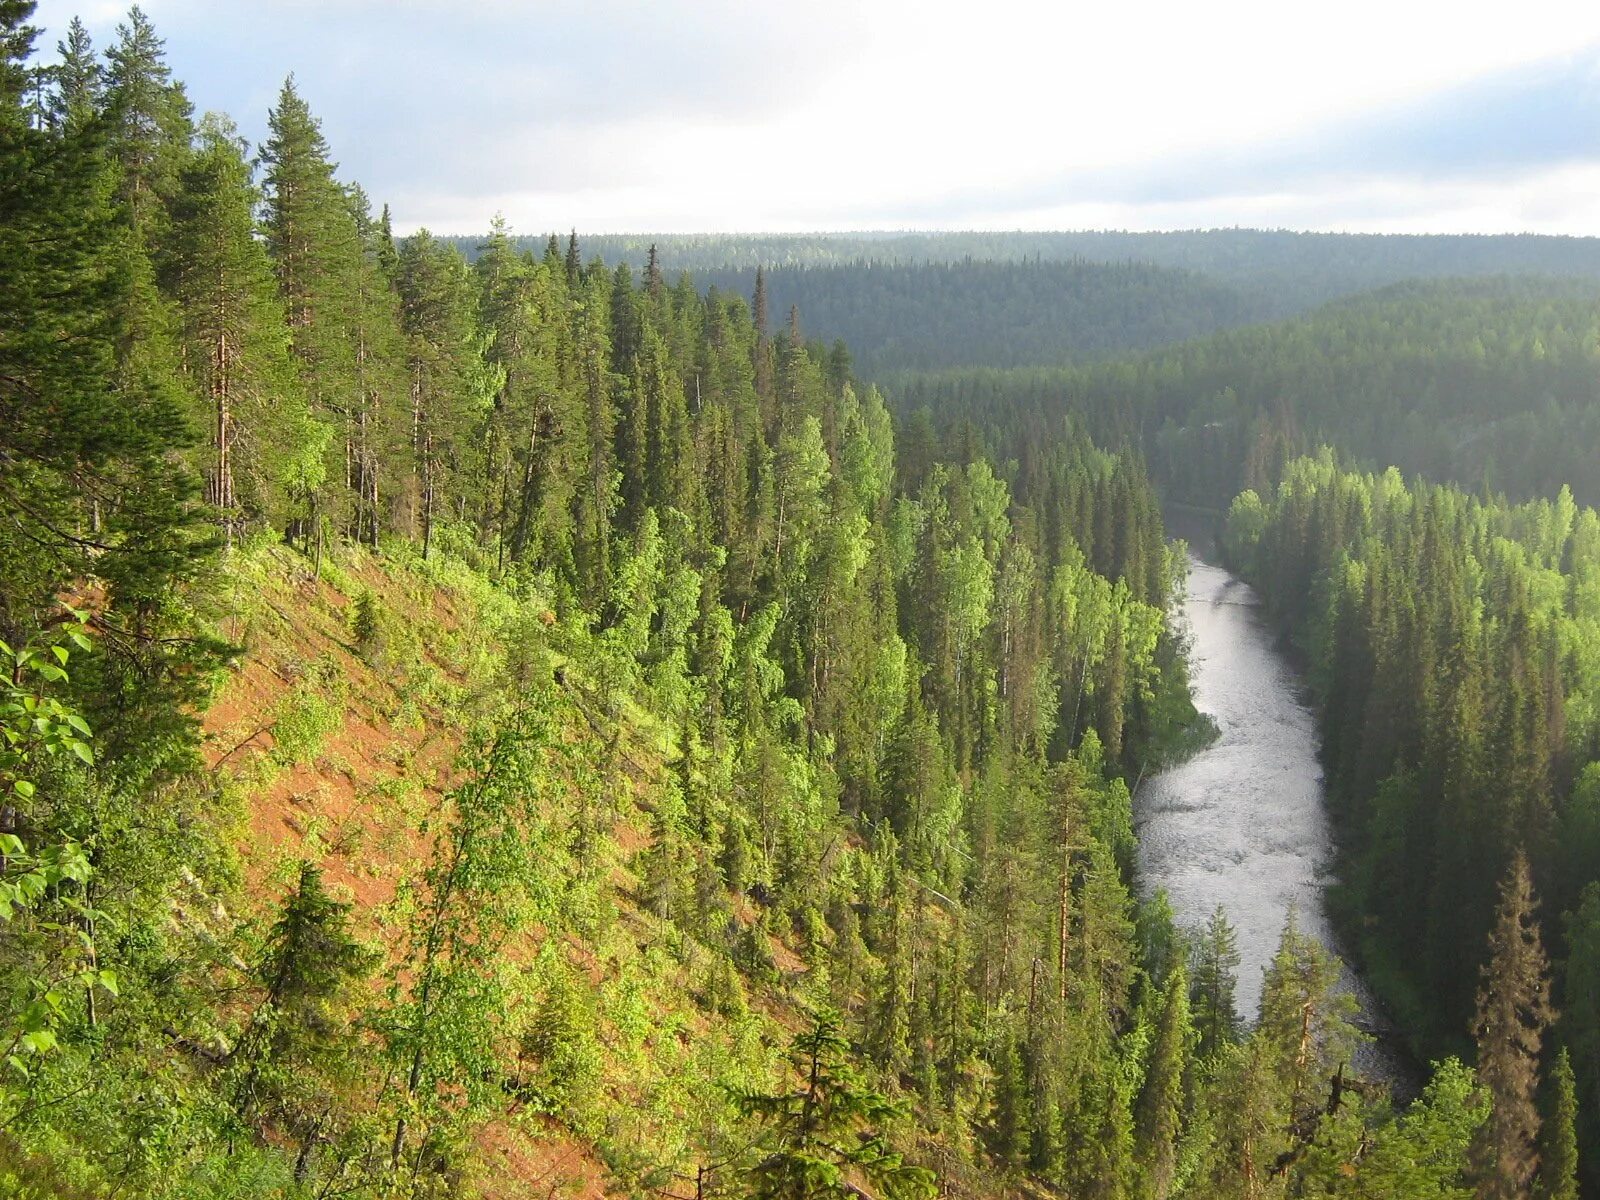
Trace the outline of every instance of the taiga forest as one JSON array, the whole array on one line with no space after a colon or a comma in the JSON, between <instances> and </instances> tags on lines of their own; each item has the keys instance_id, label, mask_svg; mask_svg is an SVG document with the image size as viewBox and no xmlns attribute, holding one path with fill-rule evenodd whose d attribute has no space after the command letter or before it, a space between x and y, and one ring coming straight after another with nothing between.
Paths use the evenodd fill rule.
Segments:
<instances>
[{"instance_id":1,"label":"taiga forest","mask_svg":"<svg viewBox=\"0 0 1600 1200\"><path fill-rule=\"evenodd\" d=\"M347 173L313 85L278 69L254 142L177 74L183 11L51 23L27 0L0 1L0 1195L77 1200L474 1198L1260 1200L1577 1200L1600 1190L1600 238L1550 234L1253 230L637 234L515 224L491 203L436 233ZM831 170L822 136L786 148L797 172Z\"/></svg>"}]
</instances>

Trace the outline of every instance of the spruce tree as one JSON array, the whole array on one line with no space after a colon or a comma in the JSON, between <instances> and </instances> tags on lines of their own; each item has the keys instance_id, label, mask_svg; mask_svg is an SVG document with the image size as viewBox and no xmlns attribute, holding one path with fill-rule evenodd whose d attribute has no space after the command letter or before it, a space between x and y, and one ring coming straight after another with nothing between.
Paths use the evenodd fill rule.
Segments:
<instances>
[{"instance_id":1,"label":"spruce tree","mask_svg":"<svg viewBox=\"0 0 1600 1200\"><path fill-rule=\"evenodd\" d=\"M1478 1077L1492 1098L1492 1112L1472 1146L1478 1194L1483 1200L1528 1200L1539 1165L1540 1118L1536 1102L1540 1050L1544 1034L1554 1015L1549 1002L1548 966L1536 918L1536 904L1527 857L1518 851L1502 884L1496 919L1489 938L1490 958L1483 971L1474 1030L1478 1051Z\"/></svg>"},{"instance_id":2,"label":"spruce tree","mask_svg":"<svg viewBox=\"0 0 1600 1200\"><path fill-rule=\"evenodd\" d=\"M413 473L410 498L413 510L412 529L427 557L440 513L448 512L450 498L457 498L458 512L483 499L465 494L469 481L482 483L480 448L472 437L499 382L498 375L483 362L484 339L476 331L476 301L467 265L458 252L421 231L402 243L400 261L401 317L407 340L407 365L410 378Z\"/></svg>"},{"instance_id":3,"label":"spruce tree","mask_svg":"<svg viewBox=\"0 0 1600 1200\"><path fill-rule=\"evenodd\" d=\"M570 233L565 256L564 264L568 286L575 289L581 284L582 264L578 238L574 228Z\"/></svg>"},{"instance_id":4,"label":"spruce tree","mask_svg":"<svg viewBox=\"0 0 1600 1200\"><path fill-rule=\"evenodd\" d=\"M575 504L575 555L582 596L590 608L597 608L610 591L613 522L620 502L614 445L616 411L613 396L614 377L610 367L612 346L607 314L609 307L608 282L604 274L596 271L584 284L576 318L576 354L586 442L581 452L584 479Z\"/></svg>"},{"instance_id":5,"label":"spruce tree","mask_svg":"<svg viewBox=\"0 0 1600 1200\"><path fill-rule=\"evenodd\" d=\"M1179 1137L1187 1108L1185 1091L1194 1036L1190 1021L1187 973L1180 961L1170 971L1161 999L1146 1077L1135 1108L1137 1157L1144 1176L1145 1194L1153 1200L1166 1200L1174 1182Z\"/></svg>"},{"instance_id":6,"label":"spruce tree","mask_svg":"<svg viewBox=\"0 0 1600 1200\"><path fill-rule=\"evenodd\" d=\"M54 70L55 89L51 109L51 118L56 128L65 131L79 130L102 112L105 100L105 73L95 52L89 31L76 15L69 23L67 37L57 45L59 60Z\"/></svg>"},{"instance_id":7,"label":"spruce tree","mask_svg":"<svg viewBox=\"0 0 1600 1200\"><path fill-rule=\"evenodd\" d=\"M128 20L117 28L118 40L107 52L106 105L112 131L110 149L121 171L120 195L140 244L150 247L164 234L165 208L177 191L178 175L189 152L192 108L181 84L174 81L165 59L165 45L137 4L129 10Z\"/></svg>"},{"instance_id":8,"label":"spruce tree","mask_svg":"<svg viewBox=\"0 0 1600 1200\"><path fill-rule=\"evenodd\" d=\"M359 187L352 189L349 202L361 247L360 261L353 268L349 334L355 358L352 397L353 411L346 416L346 482L351 494L346 530L353 539L376 548L380 532L390 528L385 501L402 491L409 430L404 337L400 317L398 254L390 231L387 205L374 222L366 196Z\"/></svg>"},{"instance_id":9,"label":"spruce tree","mask_svg":"<svg viewBox=\"0 0 1600 1200\"><path fill-rule=\"evenodd\" d=\"M97 122L48 134L30 126L25 110L30 3L0 9L0 46L20 58L0 58L0 502L11 517L0 526L0 637L20 645L58 609L57 594L89 575L103 580L107 604L100 652L73 679L108 753L124 756L127 775L173 767L192 746L193 716L181 708L201 695L218 646L177 616L184 603L177 590L195 575L206 555L192 479L179 456L192 440L172 378L129 348L141 342L139 322L154 288L147 258L133 245L113 198L117 182Z\"/></svg>"},{"instance_id":10,"label":"spruce tree","mask_svg":"<svg viewBox=\"0 0 1600 1200\"><path fill-rule=\"evenodd\" d=\"M1353 996L1337 990L1341 964L1314 938L1299 931L1297 912L1291 908L1277 951L1264 976L1259 1019L1250 1039L1273 1105L1283 1113L1290 1137L1285 1152L1293 1160L1303 1154L1318 1130L1325 1111L1327 1081L1341 1076L1350 1062L1359 1037L1349 1020L1357 1007Z\"/></svg>"},{"instance_id":11,"label":"spruce tree","mask_svg":"<svg viewBox=\"0 0 1600 1200\"><path fill-rule=\"evenodd\" d=\"M1227 920L1225 910L1219 904L1194 947L1192 998L1194 1025L1198 1035L1197 1054L1202 1060L1212 1058L1237 1038L1241 1023L1236 1007L1236 972L1239 962L1236 934Z\"/></svg>"},{"instance_id":12,"label":"spruce tree","mask_svg":"<svg viewBox=\"0 0 1600 1200\"><path fill-rule=\"evenodd\" d=\"M266 994L230 1059L244 1069L234 1098L238 1109L247 1116L255 1109L264 1085L281 1093L295 1084L295 1074L314 1070L343 1033L338 1007L349 998L352 987L373 966L372 957L355 939L350 928L351 904L332 898L323 882L321 868L309 861L301 864L297 885L286 898L270 931L257 973Z\"/></svg>"},{"instance_id":13,"label":"spruce tree","mask_svg":"<svg viewBox=\"0 0 1600 1200\"><path fill-rule=\"evenodd\" d=\"M855 1200L860 1190L850 1177L858 1172L887 1200L930 1200L937 1192L932 1171L907 1165L887 1144L880 1127L901 1114L898 1107L870 1088L848 1063L849 1041L842 1036L836 1015L821 1012L813 1017L810 1027L793 1039L788 1056L799 1083L794 1090L778 1094L744 1093L737 1097L742 1111L763 1123L764 1136L757 1149L760 1156L745 1172L745 1182L755 1200L819 1200L826 1197Z\"/></svg>"},{"instance_id":14,"label":"spruce tree","mask_svg":"<svg viewBox=\"0 0 1600 1200\"><path fill-rule=\"evenodd\" d=\"M890 1077L898 1077L910 1064L910 1012L912 1001L910 929L905 909L907 901L903 870L898 865L893 840L890 836L885 854L887 864L884 891L872 922L872 947L881 964L869 1003L866 1037L867 1046L873 1058Z\"/></svg>"},{"instance_id":15,"label":"spruce tree","mask_svg":"<svg viewBox=\"0 0 1600 1200\"><path fill-rule=\"evenodd\" d=\"M1578 1147L1576 1131L1577 1111L1576 1084L1568 1051L1564 1046L1558 1054L1548 1081L1549 1104L1543 1118L1537 1194L1539 1200L1578 1200Z\"/></svg>"},{"instance_id":16,"label":"spruce tree","mask_svg":"<svg viewBox=\"0 0 1600 1200\"><path fill-rule=\"evenodd\" d=\"M356 461L355 439L361 400L355 339L351 338L362 252L360 234L348 197L333 176L335 168L320 127L290 76L269 116L270 134L260 153L265 168L265 232L290 330L291 344L311 411L335 435L319 446L308 445L293 484L298 511L286 530L308 550L321 543L325 521L351 525L345 512L347 497L329 488L338 462L329 452L338 444L345 464Z\"/></svg>"}]
</instances>

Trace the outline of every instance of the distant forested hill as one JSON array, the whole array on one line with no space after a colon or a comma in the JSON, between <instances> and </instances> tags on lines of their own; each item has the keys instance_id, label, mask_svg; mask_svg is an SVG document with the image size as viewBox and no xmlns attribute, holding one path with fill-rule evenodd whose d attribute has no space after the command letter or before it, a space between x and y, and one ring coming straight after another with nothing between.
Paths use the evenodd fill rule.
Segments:
<instances>
[{"instance_id":1,"label":"distant forested hill","mask_svg":"<svg viewBox=\"0 0 1600 1200\"><path fill-rule=\"evenodd\" d=\"M908 409L928 406L940 421L970 420L1011 431L1013 454L1068 410L1085 418L1099 438L1142 445L1154 476L1176 497L1222 505L1242 485L1268 485L1287 459L1325 442L1359 461L1522 497L1554 494L1565 482L1587 503L1599 499L1600 368L1596 348L1600 287L1593 281L1498 278L1409 283L1333 304L1291 321L1222 333L1123 362L1072 369L973 370L901 378L892 391Z\"/></svg>"},{"instance_id":2,"label":"distant forested hill","mask_svg":"<svg viewBox=\"0 0 1600 1200\"><path fill-rule=\"evenodd\" d=\"M803 334L827 339L846 338L858 354L857 367L868 376L899 369L1058 364L1152 348L1278 315L1267 298L1190 272L1128 262L1110 264L1075 261L1004 263L977 261L913 265L858 263L825 267L781 267L764 272L769 308L775 320L797 307ZM756 271L744 267L697 272L696 282L753 295Z\"/></svg>"},{"instance_id":3,"label":"distant forested hill","mask_svg":"<svg viewBox=\"0 0 1600 1200\"><path fill-rule=\"evenodd\" d=\"M643 269L653 249L663 272L691 271L698 283L753 296L757 267L764 267L775 322L797 305L806 336L848 340L863 374L874 378L892 371L994 366L1060 366L1167 345L1224 329L1298 315L1324 303L1413 280L1514 275L1600 279L1600 239L1513 235L1350 235L1231 229L1166 233L1095 232L802 235L608 235L580 239L582 254ZM472 257L481 239L459 238L454 243ZM531 248L547 244L543 237L521 239Z\"/></svg>"},{"instance_id":4,"label":"distant forested hill","mask_svg":"<svg viewBox=\"0 0 1600 1200\"><path fill-rule=\"evenodd\" d=\"M1002 262L1083 260L1106 262L1133 260L1208 273L1232 281L1274 279L1315 290L1319 285L1334 289L1324 295L1368 289L1409 278L1529 272L1600 277L1600 239L1526 234L1488 235L1341 234L1234 228L1160 232L1096 231L1018 232L897 232L781 235L745 234L582 235L584 254L642 267L653 245L664 270L849 265L863 260L880 263L958 262L967 259ZM479 237L453 239L470 256ZM528 248L542 248L546 235L522 239Z\"/></svg>"}]
</instances>

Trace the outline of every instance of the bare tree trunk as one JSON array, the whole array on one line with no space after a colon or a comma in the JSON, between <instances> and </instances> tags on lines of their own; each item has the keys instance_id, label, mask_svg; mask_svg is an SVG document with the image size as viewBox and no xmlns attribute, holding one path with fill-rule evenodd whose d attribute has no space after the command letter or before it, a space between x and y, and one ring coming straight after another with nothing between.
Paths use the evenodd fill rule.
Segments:
<instances>
[{"instance_id":1,"label":"bare tree trunk","mask_svg":"<svg viewBox=\"0 0 1600 1200\"><path fill-rule=\"evenodd\" d=\"M1059 885L1058 1001L1065 1005L1067 992L1069 945L1071 848L1070 843L1070 820L1063 820L1062 857Z\"/></svg>"},{"instance_id":2,"label":"bare tree trunk","mask_svg":"<svg viewBox=\"0 0 1600 1200\"><path fill-rule=\"evenodd\" d=\"M424 432L424 444L423 467L424 474L423 489L423 538L422 555L425 561L429 556L433 523L434 493L434 466L432 448L432 434L430 429Z\"/></svg>"},{"instance_id":3,"label":"bare tree trunk","mask_svg":"<svg viewBox=\"0 0 1600 1200\"><path fill-rule=\"evenodd\" d=\"M225 328L219 335L213 347L211 389L215 418L215 437L217 458L211 498L219 513L227 544L231 547L234 519L234 494L232 474L232 413L229 371L230 366L227 334Z\"/></svg>"}]
</instances>

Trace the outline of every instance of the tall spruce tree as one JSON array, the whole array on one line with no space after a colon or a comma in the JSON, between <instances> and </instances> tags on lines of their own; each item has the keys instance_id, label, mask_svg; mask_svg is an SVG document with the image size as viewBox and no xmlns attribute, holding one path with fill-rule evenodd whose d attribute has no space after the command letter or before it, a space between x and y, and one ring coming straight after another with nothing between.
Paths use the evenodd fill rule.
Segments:
<instances>
[{"instance_id":1,"label":"tall spruce tree","mask_svg":"<svg viewBox=\"0 0 1600 1200\"><path fill-rule=\"evenodd\" d=\"M352 336L362 255L360 232L348 197L334 177L335 168L320 126L289 77L269 118L270 136L261 149L266 193L266 236L290 330L291 344L311 411L334 436L307 445L290 488L298 510L286 529L292 540L297 536L307 549L321 543L327 523L348 524L348 496L331 488L339 467L332 450L338 446L347 465L357 459L355 444L362 398L355 341Z\"/></svg>"},{"instance_id":2,"label":"tall spruce tree","mask_svg":"<svg viewBox=\"0 0 1600 1200\"><path fill-rule=\"evenodd\" d=\"M391 529L391 514L384 503L403 491L408 406L403 333L400 318L398 253L391 237L387 205L375 222L365 193L358 187L351 190L350 209L356 223L362 253L355 266L350 315L350 339L355 359L351 410L345 422L345 482L350 494L346 530L349 536L376 548L380 533Z\"/></svg>"},{"instance_id":3,"label":"tall spruce tree","mask_svg":"<svg viewBox=\"0 0 1600 1200\"><path fill-rule=\"evenodd\" d=\"M459 253L422 231L403 242L400 257L401 320L407 337L407 362L410 381L413 476L411 487L412 529L427 557L440 516L450 510L450 498L456 498L458 515L481 504L484 479L480 449L472 438L503 375L483 362L484 339L476 330L476 300L467 264Z\"/></svg>"},{"instance_id":4,"label":"tall spruce tree","mask_svg":"<svg viewBox=\"0 0 1600 1200\"><path fill-rule=\"evenodd\" d=\"M57 595L90 575L104 582L101 651L73 677L101 739L136 774L183 757L194 721L173 704L199 696L216 644L172 623L181 587L199 567L206 553L190 475L177 455L192 441L172 379L129 352L151 280L143 253L133 254L114 197L117 180L96 122L48 134L31 126L25 111L26 57L34 37L26 23L32 4L13 4L0 13L0 137L0 501L10 516L0 527L0 633L20 645L59 609Z\"/></svg>"},{"instance_id":5,"label":"tall spruce tree","mask_svg":"<svg viewBox=\"0 0 1600 1200\"><path fill-rule=\"evenodd\" d=\"M1241 1023L1236 1006L1236 972L1239 962L1236 934L1227 920L1225 910L1219 904L1195 945L1193 952L1192 1001L1195 1028L1198 1034L1197 1055L1202 1059L1211 1058L1237 1038Z\"/></svg>"},{"instance_id":6,"label":"tall spruce tree","mask_svg":"<svg viewBox=\"0 0 1600 1200\"><path fill-rule=\"evenodd\" d=\"M105 101L105 72L96 53L88 30L80 18L74 17L69 24L67 37L57 45L58 62L54 69L54 91L51 106L51 119L56 128L65 131L78 130L101 114Z\"/></svg>"},{"instance_id":7,"label":"tall spruce tree","mask_svg":"<svg viewBox=\"0 0 1600 1200\"><path fill-rule=\"evenodd\" d=\"M120 169L119 193L139 242L149 248L164 235L166 208L178 190L178 175L189 152L192 108L181 84L174 81L165 57L165 44L137 4L129 10L127 21L117 27L117 42L107 51L106 106L111 128L110 150Z\"/></svg>"},{"instance_id":8,"label":"tall spruce tree","mask_svg":"<svg viewBox=\"0 0 1600 1200\"><path fill-rule=\"evenodd\" d=\"M1489 938L1490 958L1483 971L1474 1030L1478 1051L1478 1077L1492 1098L1492 1110L1472 1147L1478 1195L1484 1200L1529 1200L1539 1165L1538 1145L1541 1124L1537 1103L1540 1050L1544 1034L1554 1015L1549 1000L1549 970L1536 918L1537 905L1526 855L1518 851L1502 884L1496 919Z\"/></svg>"},{"instance_id":9,"label":"tall spruce tree","mask_svg":"<svg viewBox=\"0 0 1600 1200\"><path fill-rule=\"evenodd\" d=\"M1153 1200L1165 1200L1170 1195L1177 1166L1178 1146L1187 1107L1186 1089L1194 1034L1190 1021L1188 978L1182 962L1174 963L1162 992L1146 1076L1135 1110L1139 1165L1143 1174L1145 1194Z\"/></svg>"},{"instance_id":10,"label":"tall spruce tree","mask_svg":"<svg viewBox=\"0 0 1600 1200\"><path fill-rule=\"evenodd\" d=\"M1539 1200L1579 1200L1578 1176L1577 1107L1576 1084L1568 1051L1564 1046L1558 1054L1550 1074L1547 1088L1549 1099L1543 1118L1537 1194Z\"/></svg>"}]
</instances>

